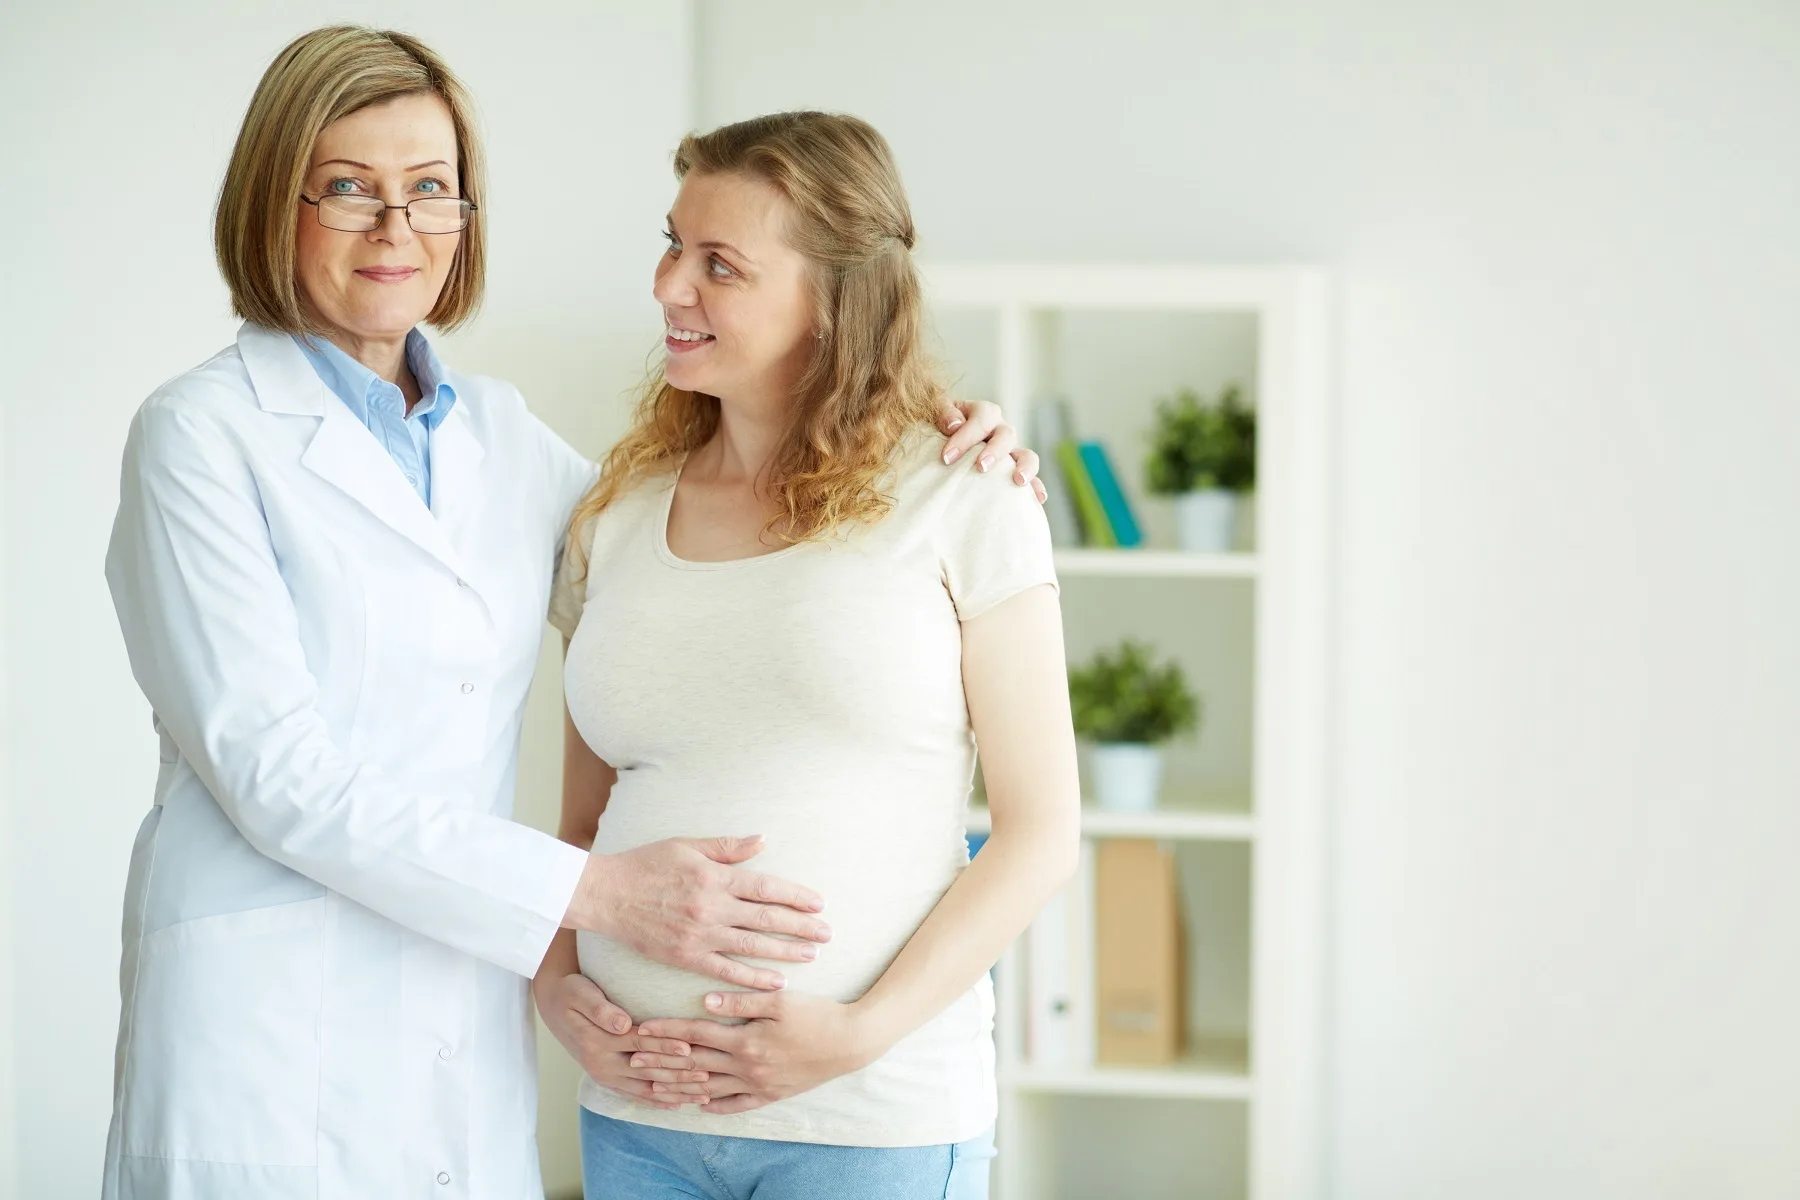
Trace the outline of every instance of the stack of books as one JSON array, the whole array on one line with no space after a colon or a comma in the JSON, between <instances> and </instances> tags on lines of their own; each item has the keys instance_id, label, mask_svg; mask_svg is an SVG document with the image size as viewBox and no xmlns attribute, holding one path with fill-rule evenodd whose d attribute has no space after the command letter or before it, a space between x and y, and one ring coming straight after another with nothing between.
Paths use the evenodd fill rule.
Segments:
<instances>
[{"instance_id":1,"label":"stack of books","mask_svg":"<svg viewBox=\"0 0 1800 1200\"><path fill-rule=\"evenodd\" d=\"M1052 395L1039 398L1032 406L1030 432L1033 444L1052 448L1052 453L1042 465L1041 473L1048 497L1047 512L1055 545L1115 548L1130 548L1142 545L1144 536L1102 443L1074 438L1065 401Z\"/></svg>"},{"instance_id":2,"label":"stack of books","mask_svg":"<svg viewBox=\"0 0 1800 1200\"><path fill-rule=\"evenodd\" d=\"M1064 440L1057 447L1057 464L1078 516L1084 545L1109 548L1131 548L1140 546L1143 540L1141 530L1103 446L1097 441Z\"/></svg>"}]
</instances>

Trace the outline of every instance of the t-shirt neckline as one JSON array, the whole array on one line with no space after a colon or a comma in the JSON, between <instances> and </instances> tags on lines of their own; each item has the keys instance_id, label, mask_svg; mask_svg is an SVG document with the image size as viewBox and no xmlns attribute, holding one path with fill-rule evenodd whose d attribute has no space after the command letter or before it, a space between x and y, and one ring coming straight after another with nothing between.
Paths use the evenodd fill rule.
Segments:
<instances>
[{"instance_id":1,"label":"t-shirt neckline","mask_svg":"<svg viewBox=\"0 0 1800 1200\"><path fill-rule=\"evenodd\" d=\"M652 533L657 557L665 564L675 569L693 571L706 571L736 569L787 557L805 548L807 542L800 542L761 554L716 561L689 560L677 556L670 547L667 538L667 531L675 493L681 473L685 468L687 455L677 465L656 513Z\"/></svg>"}]
</instances>

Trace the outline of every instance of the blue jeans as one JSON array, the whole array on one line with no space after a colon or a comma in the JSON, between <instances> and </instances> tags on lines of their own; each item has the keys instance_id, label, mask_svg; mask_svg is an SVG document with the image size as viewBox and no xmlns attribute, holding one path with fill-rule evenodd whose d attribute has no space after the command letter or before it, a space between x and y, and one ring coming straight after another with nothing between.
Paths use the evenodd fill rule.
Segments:
<instances>
[{"instance_id":1,"label":"blue jeans","mask_svg":"<svg viewBox=\"0 0 1800 1200\"><path fill-rule=\"evenodd\" d=\"M989 1167L995 1153L992 1131L963 1143L909 1148L864 1148L694 1134L614 1120L584 1109L580 1113L585 1200L927 1200L987 1200Z\"/></svg>"}]
</instances>

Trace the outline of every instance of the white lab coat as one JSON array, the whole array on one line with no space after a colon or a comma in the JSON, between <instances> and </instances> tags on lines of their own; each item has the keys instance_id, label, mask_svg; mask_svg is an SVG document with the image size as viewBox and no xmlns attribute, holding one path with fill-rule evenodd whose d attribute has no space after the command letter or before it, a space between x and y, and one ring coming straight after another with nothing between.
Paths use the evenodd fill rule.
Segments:
<instances>
[{"instance_id":1,"label":"white lab coat","mask_svg":"<svg viewBox=\"0 0 1800 1200\"><path fill-rule=\"evenodd\" d=\"M535 1144L535 1058L527 985L568 905L587 854L510 820L522 710L538 652L560 537L594 469L531 415L514 387L491 379L452 375L458 402L432 436L432 508L428 511L368 430L325 387L287 335L245 324L234 346L157 390L132 423L106 571L135 676L153 709L162 752L153 803L133 850L125 904L121 1022L103 1194L110 1200L451 1200L542 1200Z\"/></svg>"}]
</instances>

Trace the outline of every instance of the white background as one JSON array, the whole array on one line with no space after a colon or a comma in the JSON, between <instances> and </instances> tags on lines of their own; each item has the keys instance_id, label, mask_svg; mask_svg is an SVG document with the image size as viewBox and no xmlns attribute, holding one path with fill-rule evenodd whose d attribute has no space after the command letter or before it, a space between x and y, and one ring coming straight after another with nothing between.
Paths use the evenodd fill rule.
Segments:
<instances>
[{"instance_id":1,"label":"white background","mask_svg":"<svg viewBox=\"0 0 1800 1200\"><path fill-rule=\"evenodd\" d=\"M517 379L540 413L586 449L605 444L656 324L642 297L680 129L802 104L857 112L889 134L909 183L925 255L941 260L1321 261L1338 274L1337 667L1330 1120L1332 1193L1347 1200L1719 1200L1800 1195L1800 754L1800 560L1790 528L1800 507L1800 387L1787 353L1800 329L1800 8L1782 1L1447 4L1419 0L806 3L363 5L350 16L405 25L442 48L480 96L493 146L494 285L484 322L450 349L457 364ZM341 15L313 5L62 5L0 15L0 120L5 122L0 264L4 349L5 790L13 993L0 999L11 1029L18 1141L0 1152L25 1197L93 1195L106 1120L124 860L152 780L147 713L130 682L99 570L126 419L152 385L222 346L232 332L209 253L209 206L236 122L262 65L292 33ZM546 821L555 781L554 676L534 703L520 800L531 819ZM567 1081L547 1080L546 1151L566 1178ZM529 211L536 198L589 196L591 219Z\"/></svg>"}]
</instances>

